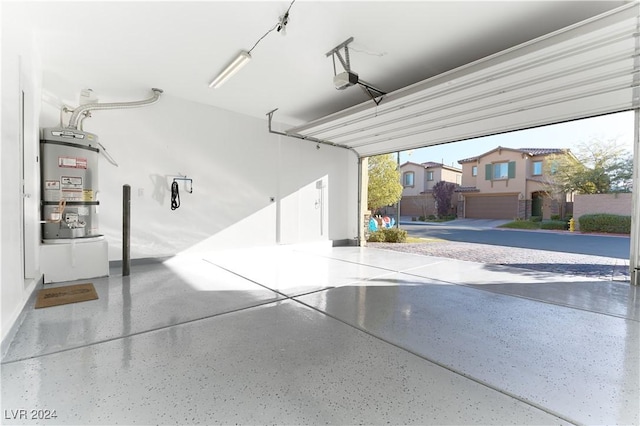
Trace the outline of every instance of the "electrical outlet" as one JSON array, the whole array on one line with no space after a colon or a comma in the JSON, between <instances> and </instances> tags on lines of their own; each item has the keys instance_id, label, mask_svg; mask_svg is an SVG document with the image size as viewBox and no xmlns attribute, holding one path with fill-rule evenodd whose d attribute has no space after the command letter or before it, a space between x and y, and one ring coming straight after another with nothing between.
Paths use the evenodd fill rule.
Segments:
<instances>
[{"instance_id":1,"label":"electrical outlet","mask_svg":"<svg viewBox=\"0 0 640 426\"><path fill-rule=\"evenodd\" d=\"M142 188L138 188L138 196L140 197L144 196L144 189Z\"/></svg>"}]
</instances>

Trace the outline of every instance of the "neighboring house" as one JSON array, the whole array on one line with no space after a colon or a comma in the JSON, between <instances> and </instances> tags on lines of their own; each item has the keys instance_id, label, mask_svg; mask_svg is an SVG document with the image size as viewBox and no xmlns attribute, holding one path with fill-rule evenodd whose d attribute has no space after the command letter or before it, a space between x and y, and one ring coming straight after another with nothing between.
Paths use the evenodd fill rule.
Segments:
<instances>
[{"instance_id":1,"label":"neighboring house","mask_svg":"<svg viewBox=\"0 0 640 426\"><path fill-rule=\"evenodd\" d=\"M567 215L567 194L560 194L553 197L548 193L549 185L544 183L551 181L552 177L546 174L544 164L547 157L560 154L572 155L568 149L523 148L517 149L498 147L481 155L458 161L462 166L462 185L458 190L458 216L467 218L516 219L527 219L533 216L540 216L544 219L548 219L553 215Z\"/></svg>"},{"instance_id":2,"label":"neighboring house","mask_svg":"<svg viewBox=\"0 0 640 426\"><path fill-rule=\"evenodd\" d=\"M423 216L435 215L436 211L435 200L432 194L432 189L437 182L441 181L445 181L460 185L462 181L462 170L454 167L445 165L441 163L429 162L419 164L411 162L406 162L400 166L401 180L403 187L402 198L400 208L400 212L402 216L412 216L416 217Z\"/></svg>"}]
</instances>

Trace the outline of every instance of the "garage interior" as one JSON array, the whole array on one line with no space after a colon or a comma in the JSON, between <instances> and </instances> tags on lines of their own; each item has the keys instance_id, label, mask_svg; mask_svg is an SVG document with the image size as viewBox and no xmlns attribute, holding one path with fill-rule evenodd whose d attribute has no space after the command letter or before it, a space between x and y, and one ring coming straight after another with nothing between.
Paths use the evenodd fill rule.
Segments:
<instances>
[{"instance_id":1,"label":"garage interior","mask_svg":"<svg viewBox=\"0 0 640 426\"><path fill-rule=\"evenodd\" d=\"M1 292L2 298L2 412L11 423L42 423L42 419L22 418L23 410L56 411L54 423L77 424L113 423L370 424L638 424L640 305L637 298L640 203L634 191L630 262L631 284L575 280L567 277L358 247L361 237L366 157L623 111L636 110L634 185L638 186L639 139L638 2L293 2L2 2ZM100 159L100 231L107 245L109 277L91 277L100 297L94 301L35 310L35 290L89 279L65 280L66 274L93 262L88 245L71 243L57 248L69 266L55 268L41 237L40 129L66 123L65 108L78 106L83 92L108 103L146 99L152 87L164 90L158 102L145 108L96 111L83 119L83 130L96 134L118 167ZM122 185L131 185L131 275L122 276ZM209 88L210 81L242 51L250 51L251 60L220 88ZM333 79L344 71L357 72L361 82L337 91ZM172 181L190 178L191 187L179 180L180 207L172 210Z\"/></svg>"}]
</instances>

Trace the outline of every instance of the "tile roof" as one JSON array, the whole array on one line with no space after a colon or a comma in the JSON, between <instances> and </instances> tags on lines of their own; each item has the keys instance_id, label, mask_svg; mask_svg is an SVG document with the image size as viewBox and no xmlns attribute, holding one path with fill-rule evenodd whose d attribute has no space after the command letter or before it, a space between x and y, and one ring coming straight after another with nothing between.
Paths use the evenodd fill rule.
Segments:
<instances>
[{"instance_id":1,"label":"tile roof","mask_svg":"<svg viewBox=\"0 0 640 426\"><path fill-rule=\"evenodd\" d=\"M543 155L556 154L568 152L568 149L556 148L517 148L519 149L500 147L491 150L480 155L463 159L458 161L459 164L475 161L480 158L499 149L506 149L512 151L516 151L524 153L533 156Z\"/></svg>"},{"instance_id":2,"label":"tile roof","mask_svg":"<svg viewBox=\"0 0 640 426\"><path fill-rule=\"evenodd\" d=\"M407 161L400 165L400 167L403 167L407 165L422 166L424 165L417 163L411 161Z\"/></svg>"},{"instance_id":3,"label":"tile roof","mask_svg":"<svg viewBox=\"0 0 640 426\"><path fill-rule=\"evenodd\" d=\"M453 166L446 165L442 163L434 162L424 162L426 163L421 163L422 166L426 168L435 168L439 167L450 170L461 172L461 169L457 168Z\"/></svg>"},{"instance_id":4,"label":"tile roof","mask_svg":"<svg viewBox=\"0 0 640 426\"><path fill-rule=\"evenodd\" d=\"M459 160L458 162L459 164L475 161L481 156L473 156L475 157L471 157Z\"/></svg>"},{"instance_id":5,"label":"tile roof","mask_svg":"<svg viewBox=\"0 0 640 426\"><path fill-rule=\"evenodd\" d=\"M422 167L426 169L429 168L438 168L438 167L450 170L457 172L462 172L462 170L452 165L453 166L446 165L442 163L434 162L427 162L421 163L419 164L414 162L408 161L407 161L399 166L402 168L408 165L412 165Z\"/></svg>"},{"instance_id":6,"label":"tile roof","mask_svg":"<svg viewBox=\"0 0 640 426\"><path fill-rule=\"evenodd\" d=\"M475 188L477 187L459 186L453 191L456 192L479 192L479 189Z\"/></svg>"},{"instance_id":7,"label":"tile roof","mask_svg":"<svg viewBox=\"0 0 640 426\"><path fill-rule=\"evenodd\" d=\"M430 167L439 167L444 165L442 163L432 162L425 162L420 164L427 168Z\"/></svg>"},{"instance_id":8,"label":"tile roof","mask_svg":"<svg viewBox=\"0 0 640 426\"><path fill-rule=\"evenodd\" d=\"M554 154L563 153L567 151L566 149L556 148L519 148L518 150L526 153L533 156L537 155L541 155Z\"/></svg>"}]
</instances>

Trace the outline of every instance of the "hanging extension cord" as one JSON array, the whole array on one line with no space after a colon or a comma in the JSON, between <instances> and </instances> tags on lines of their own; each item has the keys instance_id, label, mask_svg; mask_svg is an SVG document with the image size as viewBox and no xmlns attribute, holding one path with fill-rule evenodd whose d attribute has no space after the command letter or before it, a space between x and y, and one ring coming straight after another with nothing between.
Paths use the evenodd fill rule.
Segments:
<instances>
[{"instance_id":1,"label":"hanging extension cord","mask_svg":"<svg viewBox=\"0 0 640 426\"><path fill-rule=\"evenodd\" d=\"M178 182L174 181L172 184L171 189L171 210L175 210L180 207L179 189Z\"/></svg>"}]
</instances>

